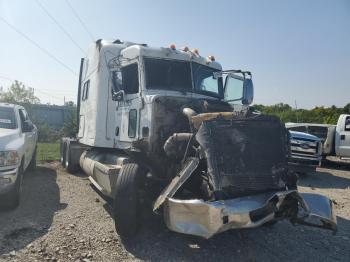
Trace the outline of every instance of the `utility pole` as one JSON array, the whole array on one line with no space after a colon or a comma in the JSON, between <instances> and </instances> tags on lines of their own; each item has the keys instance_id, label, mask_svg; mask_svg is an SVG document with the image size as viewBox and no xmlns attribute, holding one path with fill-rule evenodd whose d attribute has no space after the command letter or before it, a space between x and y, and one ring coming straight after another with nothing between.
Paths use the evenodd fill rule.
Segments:
<instances>
[{"instance_id":1,"label":"utility pole","mask_svg":"<svg viewBox=\"0 0 350 262\"><path fill-rule=\"evenodd\" d=\"M298 119L298 111L297 102L295 99L295 108L296 112L297 124L299 122Z\"/></svg>"}]
</instances>

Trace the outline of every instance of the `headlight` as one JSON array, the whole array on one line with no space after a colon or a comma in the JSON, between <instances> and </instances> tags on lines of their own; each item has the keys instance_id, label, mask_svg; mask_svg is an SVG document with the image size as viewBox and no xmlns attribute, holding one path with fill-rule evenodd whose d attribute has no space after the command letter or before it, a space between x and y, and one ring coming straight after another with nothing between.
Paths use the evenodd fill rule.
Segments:
<instances>
[{"instance_id":1,"label":"headlight","mask_svg":"<svg viewBox=\"0 0 350 262\"><path fill-rule=\"evenodd\" d=\"M17 165L19 162L19 157L17 151L0 151L0 166L6 166Z\"/></svg>"}]
</instances>

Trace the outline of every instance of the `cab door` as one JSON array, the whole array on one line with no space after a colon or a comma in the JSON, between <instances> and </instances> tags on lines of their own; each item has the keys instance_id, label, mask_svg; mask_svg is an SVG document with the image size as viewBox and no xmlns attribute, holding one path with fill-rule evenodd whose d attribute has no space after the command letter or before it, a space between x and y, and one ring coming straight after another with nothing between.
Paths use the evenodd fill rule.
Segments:
<instances>
[{"instance_id":1,"label":"cab door","mask_svg":"<svg viewBox=\"0 0 350 262\"><path fill-rule=\"evenodd\" d=\"M350 157L350 115L341 115L338 120L337 126L336 129L336 135L335 140L336 144L335 147L336 151L336 155L340 157Z\"/></svg>"},{"instance_id":2,"label":"cab door","mask_svg":"<svg viewBox=\"0 0 350 262\"><path fill-rule=\"evenodd\" d=\"M121 66L120 70L113 72L112 79L116 86L120 85L120 90L116 94L115 100L117 101L116 114L116 137L117 141L124 142L133 142L139 138L139 113L142 106L142 99L140 93L139 69L139 65L137 61L133 61Z\"/></svg>"},{"instance_id":3,"label":"cab door","mask_svg":"<svg viewBox=\"0 0 350 262\"><path fill-rule=\"evenodd\" d=\"M24 140L24 160L25 158L24 164L24 168L26 168L29 164L32 158L35 149L36 143L36 129L34 126L30 129L32 130L25 130L24 128L25 122L30 122L31 124L30 118L29 120L28 115L24 108L20 108L19 110L19 114L21 122L22 136L23 134Z\"/></svg>"}]
</instances>

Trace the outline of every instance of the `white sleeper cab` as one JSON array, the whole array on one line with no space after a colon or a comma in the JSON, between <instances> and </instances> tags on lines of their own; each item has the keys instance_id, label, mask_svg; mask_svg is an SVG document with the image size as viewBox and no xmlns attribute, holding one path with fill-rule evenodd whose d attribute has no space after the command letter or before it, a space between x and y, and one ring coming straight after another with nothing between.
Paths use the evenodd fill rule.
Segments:
<instances>
[{"instance_id":1,"label":"white sleeper cab","mask_svg":"<svg viewBox=\"0 0 350 262\"><path fill-rule=\"evenodd\" d=\"M296 223L336 230L336 221L329 198L315 194L299 193L297 189L297 176L288 166L290 134L278 118L257 113L250 105L253 100L253 88L252 75L249 71L237 70L223 70L213 55L202 57L198 50L185 47L178 50L174 44L167 47L156 47L119 40L114 41L98 40L90 47L87 57L81 60L80 75L78 86L78 128L76 137L61 139L61 163L70 173L81 169L88 175L91 182L101 193L113 202L113 215L117 232L123 239L132 237L143 222L143 209L147 208L163 216L167 227L176 232L209 238L218 233L231 229L253 228L286 219Z\"/></svg>"}]
</instances>

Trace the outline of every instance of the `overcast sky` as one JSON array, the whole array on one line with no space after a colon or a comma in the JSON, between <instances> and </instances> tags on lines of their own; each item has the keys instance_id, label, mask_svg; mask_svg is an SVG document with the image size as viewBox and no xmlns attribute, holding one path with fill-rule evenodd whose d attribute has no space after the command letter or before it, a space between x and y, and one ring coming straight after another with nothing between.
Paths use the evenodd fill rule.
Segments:
<instances>
[{"instance_id":1,"label":"overcast sky","mask_svg":"<svg viewBox=\"0 0 350 262\"><path fill-rule=\"evenodd\" d=\"M310 108L316 106L343 106L350 102L350 0L285 1L281 0L271 1L235 1L231 0L223 1L164 1L147 1L67 0L83 22L89 32L85 30L65 0L33 0L0 0L0 16L49 53L49 55L12 29L0 19L0 86L7 87L11 84L11 79L17 79L34 88L37 96L44 102L63 105L64 95L66 100L76 100L77 87L80 58L85 55L81 49L86 50L94 38L117 39L146 43L152 46L167 46L173 42L179 47L186 45L192 48L198 48L202 56L212 54L227 69L242 69L252 71L255 88L255 103L270 104L281 102L288 103L293 106L296 99L299 108ZM76 45L44 11L39 4L41 4L58 23L72 38Z\"/></svg>"}]
</instances>

